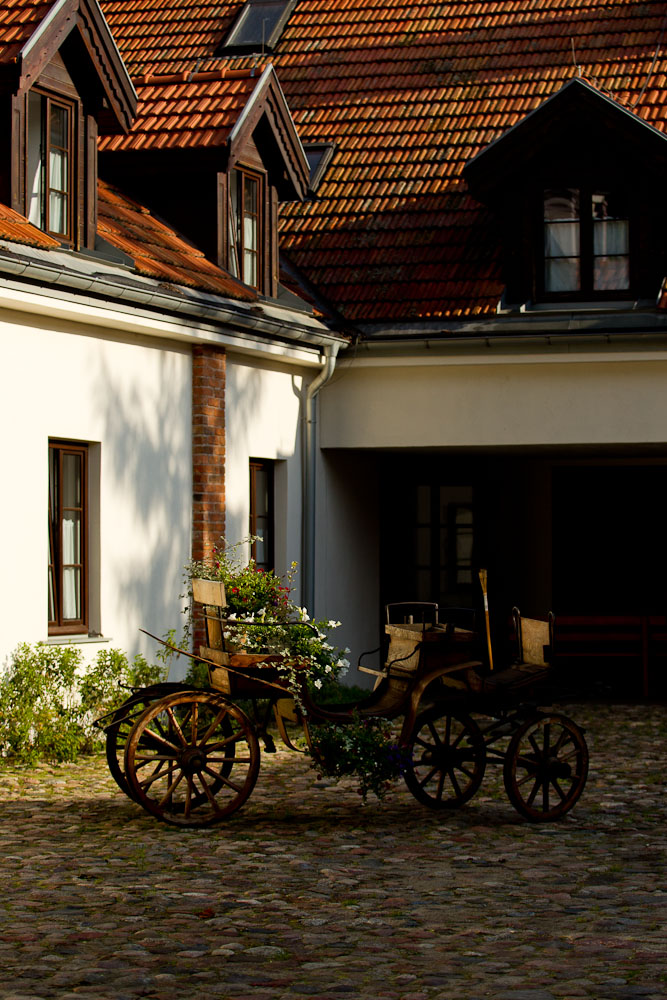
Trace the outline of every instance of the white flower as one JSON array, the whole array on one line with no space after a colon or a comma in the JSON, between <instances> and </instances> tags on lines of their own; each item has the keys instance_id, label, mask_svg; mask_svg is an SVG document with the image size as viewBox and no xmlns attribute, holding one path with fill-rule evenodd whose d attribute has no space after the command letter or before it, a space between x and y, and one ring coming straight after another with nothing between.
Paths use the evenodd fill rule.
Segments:
<instances>
[{"instance_id":1,"label":"white flower","mask_svg":"<svg viewBox=\"0 0 667 1000\"><path fill-rule=\"evenodd\" d=\"M319 689L322 687L322 680L318 678L313 681L315 687Z\"/></svg>"},{"instance_id":2,"label":"white flower","mask_svg":"<svg viewBox=\"0 0 667 1000\"><path fill-rule=\"evenodd\" d=\"M351 651L349 647L345 647L342 652L346 655L350 654Z\"/></svg>"},{"instance_id":3,"label":"white flower","mask_svg":"<svg viewBox=\"0 0 667 1000\"><path fill-rule=\"evenodd\" d=\"M237 617L237 615L235 612L228 614L228 620L231 621L235 621Z\"/></svg>"},{"instance_id":4,"label":"white flower","mask_svg":"<svg viewBox=\"0 0 667 1000\"><path fill-rule=\"evenodd\" d=\"M299 608L300 621L307 622L311 619L307 612L307 608Z\"/></svg>"},{"instance_id":5,"label":"white flower","mask_svg":"<svg viewBox=\"0 0 667 1000\"><path fill-rule=\"evenodd\" d=\"M329 628L335 628L340 627L341 623L340 621L332 620L328 620L327 624Z\"/></svg>"},{"instance_id":6,"label":"white flower","mask_svg":"<svg viewBox=\"0 0 667 1000\"><path fill-rule=\"evenodd\" d=\"M326 664L325 669L325 673L329 674L332 670L333 669L331 665L332 664Z\"/></svg>"},{"instance_id":7,"label":"white flower","mask_svg":"<svg viewBox=\"0 0 667 1000\"><path fill-rule=\"evenodd\" d=\"M336 662L336 666L345 670L349 669L349 660L343 657L342 657Z\"/></svg>"}]
</instances>

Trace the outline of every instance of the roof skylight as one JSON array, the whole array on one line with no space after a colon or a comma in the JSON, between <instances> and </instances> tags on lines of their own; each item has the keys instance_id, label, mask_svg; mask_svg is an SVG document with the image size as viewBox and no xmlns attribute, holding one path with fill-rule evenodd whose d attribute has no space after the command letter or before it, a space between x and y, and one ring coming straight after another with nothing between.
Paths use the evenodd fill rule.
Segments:
<instances>
[{"instance_id":1,"label":"roof skylight","mask_svg":"<svg viewBox=\"0 0 667 1000\"><path fill-rule=\"evenodd\" d=\"M233 54L239 52L259 52L270 51L275 46L290 15L296 4L296 0L247 0L218 50L218 55Z\"/></svg>"}]
</instances>

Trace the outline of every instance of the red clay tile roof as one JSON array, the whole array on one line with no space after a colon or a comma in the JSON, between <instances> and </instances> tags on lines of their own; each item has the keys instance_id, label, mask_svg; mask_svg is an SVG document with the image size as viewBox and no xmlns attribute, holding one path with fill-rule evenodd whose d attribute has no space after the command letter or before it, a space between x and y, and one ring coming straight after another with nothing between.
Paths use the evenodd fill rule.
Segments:
<instances>
[{"instance_id":1,"label":"red clay tile roof","mask_svg":"<svg viewBox=\"0 0 667 1000\"><path fill-rule=\"evenodd\" d=\"M47 0L43 2L36 0L5 0L0 6L0 64L11 63L16 57L25 43L29 40L54 4L54 0Z\"/></svg>"},{"instance_id":2,"label":"red clay tile roof","mask_svg":"<svg viewBox=\"0 0 667 1000\"><path fill-rule=\"evenodd\" d=\"M0 204L0 239L48 249L60 247L59 242L30 223L26 218L7 206Z\"/></svg>"},{"instance_id":3,"label":"red clay tile roof","mask_svg":"<svg viewBox=\"0 0 667 1000\"><path fill-rule=\"evenodd\" d=\"M667 107L667 10L662 0L388 0L299 0L271 57L303 142L335 141L336 153L314 201L283 208L282 248L312 283L353 322L420 318L492 314L503 287L485 211L468 196L461 174L464 163L578 73L662 131ZM219 59L212 56L241 6L240 0L102 0L103 9L131 74L193 72L251 67L254 58Z\"/></svg>"},{"instance_id":4,"label":"red clay tile roof","mask_svg":"<svg viewBox=\"0 0 667 1000\"><path fill-rule=\"evenodd\" d=\"M168 283L198 288L241 301L254 301L258 298L255 292L206 259L201 252L191 246L166 225L154 217L149 211L101 180L98 185L98 231L103 238L131 257L140 273Z\"/></svg>"},{"instance_id":5,"label":"red clay tile roof","mask_svg":"<svg viewBox=\"0 0 667 1000\"><path fill-rule=\"evenodd\" d=\"M173 147L188 148L224 144L260 79L263 67L251 70L244 70L228 75L225 69L207 73L177 74L161 77L141 77L134 80L139 100L137 118L128 134L102 137L99 147L101 151L114 150L169 148Z\"/></svg>"},{"instance_id":6,"label":"red clay tile roof","mask_svg":"<svg viewBox=\"0 0 667 1000\"><path fill-rule=\"evenodd\" d=\"M202 253L194 248L139 204L129 199L103 181L98 181L98 231L103 238L133 259L137 272L166 283L196 288L241 301L256 301L258 294L206 259ZM0 204L0 240L48 249L60 249L61 243L29 223L27 219L8 207Z\"/></svg>"}]
</instances>

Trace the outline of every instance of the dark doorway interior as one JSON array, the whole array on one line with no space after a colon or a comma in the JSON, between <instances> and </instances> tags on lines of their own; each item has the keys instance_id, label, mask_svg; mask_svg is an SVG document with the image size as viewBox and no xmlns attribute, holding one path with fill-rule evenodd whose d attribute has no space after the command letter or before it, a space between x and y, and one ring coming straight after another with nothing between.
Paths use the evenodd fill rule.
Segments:
<instances>
[{"instance_id":1,"label":"dark doorway interior","mask_svg":"<svg viewBox=\"0 0 667 1000\"><path fill-rule=\"evenodd\" d=\"M666 613L667 604L667 465L624 465L590 466L577 465L553 468L553 604L557 613L621 615Z\"/></svg>"},{"instance_id":2,"label":"dark doorway interior","mask_svg":"<svg viewBox=\"0 0 667 1000\"><path fill-rule=\"evenodd\" d=\"M543 453L539 454L480 454L475 457L438 454L386 455L381 478L381 605L396 601L435 601L443 608L462 607L474 609L480 624L481 596L477 570L487 567L495 661L503 662L513 654L508 631L513 604L529 617L541 617L552 609L556 614L556 652L558 667L576 681L576 689L593 696L664 697L667 691L667 463L592 456L588 459Z\"/></svg>"}]
</instances>

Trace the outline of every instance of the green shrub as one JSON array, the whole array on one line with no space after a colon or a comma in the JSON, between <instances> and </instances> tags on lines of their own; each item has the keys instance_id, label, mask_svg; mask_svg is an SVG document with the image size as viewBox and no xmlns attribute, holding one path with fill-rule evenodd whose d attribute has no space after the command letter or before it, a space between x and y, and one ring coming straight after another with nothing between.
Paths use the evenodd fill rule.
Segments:
<instances>
[{"instance_id":1,"label":"green shrub","mask_svg":"<svg viewBox=\"0 0 667 1000\"><path fill-rule=\"evenodd\" d=\"M84 669L81 649L74 645L51 645L40 643L33 646L23 642L12 652L7 670L0 678L0 756L33 765L38 759L59 762L76 760L80 753L91 752L101 746L104 736L93 724L95 719L111 711L127 698L129 688L155 683L163 678L165 669L148 664L144 657L138 655L131 664L122 650L102 649L88 669Z\"/></svg>"}]
</instances>

